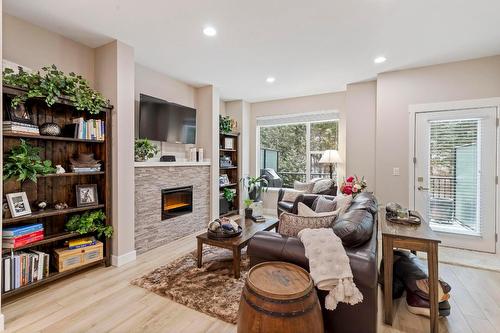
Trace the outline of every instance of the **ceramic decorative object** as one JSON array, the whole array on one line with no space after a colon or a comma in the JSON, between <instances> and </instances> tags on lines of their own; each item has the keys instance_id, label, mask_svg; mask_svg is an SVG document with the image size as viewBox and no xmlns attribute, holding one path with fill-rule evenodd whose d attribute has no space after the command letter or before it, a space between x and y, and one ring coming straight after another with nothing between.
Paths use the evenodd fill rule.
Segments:
<instances>
[{"instance_id":1,"label":"ceramic decorative object","mask_svg":"<svg viewBox=\"0 0 500 333\"><path fill-rule=\"evenodd\" d=\"M54 206L54 207L56 210L60 210L65 209L69 207L67 203L63 202L57 202Z\"/></svg>"},{"instance_id":2,"label":"ceramic decorative object","mask_svg":"<svg viewBox=\"0 0 500 333\"><path fill-rule=\"evenodd\" d=\"M46 136L59 136L61 133L61 127L55 123L48 122L50 123L45 123L40 126L39 129L40 134Z\"/></svg>"},{"instance_id":3,"label":"ceramic decorative object","mask_svg":"<svg viewBox=\"0 0 500 333\"><path fill-rule=\"evenodd\" d=\"M60 165L56 165L56 174L64 174L66 172L64 168Z\"/></svg>"},{"instance_id":4,"label":"ceramic decorative object","mask_svg":"<svg viewBox=\"0 0 500 333\"><path fill-rule=\"evenodd\" d=\"M35 206L37 207L39 211L43 211L47 206L48 205L46 201L37 201L36 203L35 201Z\"/></svg>"}]
</instances>

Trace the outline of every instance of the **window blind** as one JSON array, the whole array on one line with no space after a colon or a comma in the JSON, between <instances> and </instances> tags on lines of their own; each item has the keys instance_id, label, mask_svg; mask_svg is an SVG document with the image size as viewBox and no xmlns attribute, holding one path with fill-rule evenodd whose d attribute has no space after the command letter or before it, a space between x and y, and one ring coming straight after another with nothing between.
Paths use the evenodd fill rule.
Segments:
<instances>
[{"instance_id":1,"label":"window blind","mask_svg":"<svg viewBox=\"0 0 500 333\"><path fill-rule=\"evenodd\" d=\"M476 234L481 234L481 195L481 174L480 155L482 150L482 119L456 119L449 120L430 121L429 195L428 208L430 221L453 229L462 230L467 233Z\"/></svg>"},{"instance_id":2,"label":"window blind","mask_svg":"<svg viewBox=\"0 0 500 333\"><path fill-rule=\"evenodd\" d=\"M320 111L322 112L307 113L291 115L270 116L258 117L256 119L256 126L274 126L281 125L302 123L307 122L316 122L338 120L339 118L339 111Z\"/></svg>"}]
</instances>

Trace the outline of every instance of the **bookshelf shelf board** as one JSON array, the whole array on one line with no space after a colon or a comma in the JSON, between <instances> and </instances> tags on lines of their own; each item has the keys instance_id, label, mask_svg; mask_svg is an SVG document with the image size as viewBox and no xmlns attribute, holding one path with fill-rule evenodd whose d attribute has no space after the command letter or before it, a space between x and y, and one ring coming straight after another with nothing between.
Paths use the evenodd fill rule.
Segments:
<instances>
[{"instance_id":1,"label":"bookshelf shelf board","mask_svg":"<svg viewBox=\"0 0 500 333\"><path fill-rule=\"evenodd\" d=\"M239 135L239 133L220 133L221 136L238 137Z\"/></svg>"},{"instance_id":2,"label":"bookshelf shelf board","mask_svg":"<svg viewBox=\"0 0 500 333\"><path fill-rule=\"evenodd\" d=\"M2 253L8 253L12 251L10 250L17 251L42 245L47 244L61 240L69 239L78 236L85 236L75 232L65 232L63 233L62 233L51 235L40 241L34 242L20 247L14 248L16 249L4 248L2 249Z\"/></svg>"},{"instance_id":3,"label":"bookshelf shelf board","mask_svg":"<svg viewBox=\"0 0 500 333\"><path fill-rule=\"evenodd\" d=\"M40 178L44 178L61 177L86 176L101 175L106 173L103 171L99 171L97 172L81 172L77 173L73 172L68 172L61 174L55 174L39 175L36 177Z\"/></svg>"},{"instance_id":4,"label":"bookshelf shelf board","mask_svg":"<svg viewBox=\"0 0 500 333\"><path fill-rule=\"evenodd\" d=\"M81 207L72 207L65 209L60 210L52 209L47 209L43 211L35 212L29 215L22 216L13 218L3 218L3 225L5 226L10 224L42 218L54 216L63 215L79 212L96 209L100 208L104 208L106 206L103 204L98 204L100 205Z\"/></svg>"},{"instance_id":5,"label":"bookshelf shelf board","mask_svg":"<svg viewBox=\"0 0 500 333\"><path fill-rule=\"evenodd\" d=\"M237 183L228 183L230 184L220 185L220 188L224 188L236 186L239 184Z\"/></svg>"},{"instance_id":6,"label":"bookshelf shelf board","mask_svg":"<svg viewBox=\"0 0 500 333\"><path fill-rule=\"evenodd\" d=\"M105 140L96 140L78 139L69 137L51 136L34 135L21 133L3 133L3 137L18 138L22 138L38 140L60 141L74 142L91 143L97 143L101 144L105 143Z\"/></svg>"},{"instance_id":7,"label":"bookshelf shelf board","mask_svg":"<svg viewBox=\"0 0 500 333\"><path fill-rule=\"evenodd\" d=\"M232 167L220 167L220 170L229 170L236 169L239 167L235 166L230 166Z\"/></svg>"},{"instance_id":8,"label":"bookshelf shelf board","mask_svg":"<svg viewBox=\"0 0 500 333\"><path fill-rule=\"evenodd\" d=\"M236 152L236 149L230 149L220 148L219 150L222 152Z\"/></svg>"},{"instance_id":9,"label":"bookshelf shelf board","mask_svg":"<svg viewBox=\"0 0 500 333\"><path fill-rule=\"evenodd\" d=\"M222 214L219 216L221 217L225 217L233 215L237 215L238 214L238 210L231 210L227 212L228 213Z\"/></svg>"},{"instance_id":10,"label":"bookshelf shelf board","mask_svg":"<svg viewBox=\"0 0 500 333\"><path fill-rule=\"evenodd\" d=\"M97 265L102 265L105 261L104 259L100 259L100 260L77 267L73 269L62 272L54 272L49 274L49 276L41 280L21 287L7 292L2 293L2 300L4 300L24 292L27 290L41 286L61 278Z\"/></svg>"}]
</instances>

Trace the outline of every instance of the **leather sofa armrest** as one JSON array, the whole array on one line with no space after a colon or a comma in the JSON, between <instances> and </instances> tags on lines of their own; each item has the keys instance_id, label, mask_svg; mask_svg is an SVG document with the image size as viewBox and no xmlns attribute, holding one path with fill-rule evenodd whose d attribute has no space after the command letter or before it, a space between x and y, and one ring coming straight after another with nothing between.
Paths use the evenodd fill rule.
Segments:
<instances>
[{"instance_id":1,"label":"leather sofa armrest","mask_svg":"<svg viewBox=\"0 0 500 333\"><path fill-rule=\"evenodd\" d=\"M286 191L282 188L281 187L278 193L278 197L277 202L283 201L282 200L284 196L285 192Z\"/></svg>"},{"instance_id":2,"label":"leather sofa armrest","mask_svg":"<svg viewBox=\"0 0 500 333\"><path fill-rule=\"evenodd\" d=\"M309 269L308 261L305 255L304 247L298 238L283 236L275 232L261 231L255 234L250 241L247 248L247 254L250 258L250 265L253 266L261 262L270 261L282 261L295 264L307 270Z\"/></svg>"}]
</instances>

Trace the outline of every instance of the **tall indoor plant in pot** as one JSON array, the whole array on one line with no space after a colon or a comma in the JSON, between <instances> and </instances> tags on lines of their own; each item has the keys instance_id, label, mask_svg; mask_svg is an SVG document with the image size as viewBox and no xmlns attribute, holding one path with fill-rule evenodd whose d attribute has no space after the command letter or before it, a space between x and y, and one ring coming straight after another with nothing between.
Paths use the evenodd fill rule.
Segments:
<instances>
[{"instance_id":1,"label":"tall indoor plant in pot","mask_svg":"<svg viewBox=\"0 0 500 333\"><path fill-rule=\"evenodd\" d=\"M268 182L265 178L261 177L256 177L248 176L243 178L242 177L241 181L246 189L248 194L248 197L253 201L260 201L261 193L267 191L268 186Z\"/></svg>"}]
</instances>

